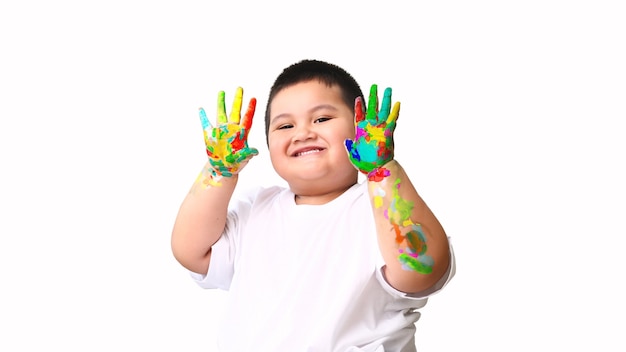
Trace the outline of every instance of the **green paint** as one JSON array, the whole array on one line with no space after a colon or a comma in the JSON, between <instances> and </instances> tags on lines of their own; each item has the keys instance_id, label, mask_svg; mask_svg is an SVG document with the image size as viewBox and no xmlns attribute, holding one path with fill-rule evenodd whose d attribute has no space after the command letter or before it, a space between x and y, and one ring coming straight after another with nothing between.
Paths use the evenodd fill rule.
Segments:
<instances>
[{"instance_id":1,"label":"green paint","mask_svg":"<svg viewBox=\"0 0 626 352\"><path fill-rule=\"evenodd\" d=\"M427 256L425 257L421 257L415 258L410 255L406 253L402 253L399 255L399 259L405 269L412 270L418 272L422 274L428 274L432 273L434 263L431 258Z\"/></svg>"}]
</instances>

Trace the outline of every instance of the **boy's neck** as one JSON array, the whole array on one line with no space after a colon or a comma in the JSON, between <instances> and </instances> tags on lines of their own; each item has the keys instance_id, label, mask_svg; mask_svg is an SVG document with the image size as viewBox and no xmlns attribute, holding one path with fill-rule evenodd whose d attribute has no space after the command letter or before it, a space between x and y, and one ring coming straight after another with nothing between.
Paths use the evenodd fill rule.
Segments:
<instances>
[{"instance_id":1,"label":"boy's neck","mask_svg":"<svg viewBox=\"0 0 626 352\"><path fill-rule=\"evenodd\" d=\"M349 189L356 183L354 183L344 187L324 193L318 194L307 194L309 195L301 194L295 194L295 203L298 205L320 205L328 203L332 201L337 198L344 193Z\"/></svg>"}]
</instances>

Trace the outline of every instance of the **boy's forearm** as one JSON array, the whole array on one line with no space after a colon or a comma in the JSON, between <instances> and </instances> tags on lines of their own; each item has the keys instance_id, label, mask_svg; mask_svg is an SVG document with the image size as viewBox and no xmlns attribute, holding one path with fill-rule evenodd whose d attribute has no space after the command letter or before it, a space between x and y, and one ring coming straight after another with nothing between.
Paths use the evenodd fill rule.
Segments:
<instances>
[{"instance_id":1,"label":"boy's forearm","mask_svg":"<svg viewBox=\"0 0 626 352\"><path fill-rule=\"evenodd\" d=\"M381 181L368 181L368 187L377 229L379 246L386 264L384 273L389 284L401 291L409 293L414 293L426 290L438 282L448 269L450 258L448 239L443 228L435 216L418 194L405 171L397 161L393 160L384 166L390 174Z\"/></svg>"},{"instance_id":2,"label":"boy's forearm","mask_svg":"<svg viewBox=\"0 0 626 352\"><path fill-rule=\"evenodd\" d=\"M206 274L209 264L211 247L220 237L225 227L228 205L238 180L238 176L226 177L216 180L207 172L208 166L207 163L194 183L182 203L177 215L172 232L171 244L174 256L183 266L192 271L202 274Z\"/></svg>"}]
</instances>

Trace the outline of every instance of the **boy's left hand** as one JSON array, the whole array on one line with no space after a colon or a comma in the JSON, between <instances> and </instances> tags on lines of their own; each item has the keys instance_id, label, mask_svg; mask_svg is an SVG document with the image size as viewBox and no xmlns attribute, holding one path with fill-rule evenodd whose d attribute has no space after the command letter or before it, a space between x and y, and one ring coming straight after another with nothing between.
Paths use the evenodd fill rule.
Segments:
<instances>
[{"instance_id":1,"label":"boy's left hand","mask_svg":"<svg viewBox=\"0 0 626 352\"><path fill-rule=\"evenodd\" d=\"M399 114L400 102L396 102L391 110L391 89L386 87L380 111L378 109L377 84L372 84L370 91L369 99L366 112L361 97L357 98L355 102L355 127L356 131L354 140L346 140L345 145L352 163L359 171L367 175L369 181L380 181L390 173L383 166L394 158L394 146L393 135Z\"/></svg>"}]
</instances>

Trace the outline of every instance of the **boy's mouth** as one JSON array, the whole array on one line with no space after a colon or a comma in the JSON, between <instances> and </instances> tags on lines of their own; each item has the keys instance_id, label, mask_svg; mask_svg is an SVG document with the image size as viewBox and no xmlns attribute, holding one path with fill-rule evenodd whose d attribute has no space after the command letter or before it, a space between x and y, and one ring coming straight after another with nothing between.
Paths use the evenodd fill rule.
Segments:
<instances>
[{"instance_id":1,"label":"boy's mouth","mask_svg":"<svg viewBox=\"0 0 626 352\"><path fill-rule=\"evenodd\" d=\"M303 148L296 151L292 154L293 157L297 157L304 156L317 153L323 150L324 150L324 148L316 147L306 147L308 148Z\"/></svg>"}]
</instances>

